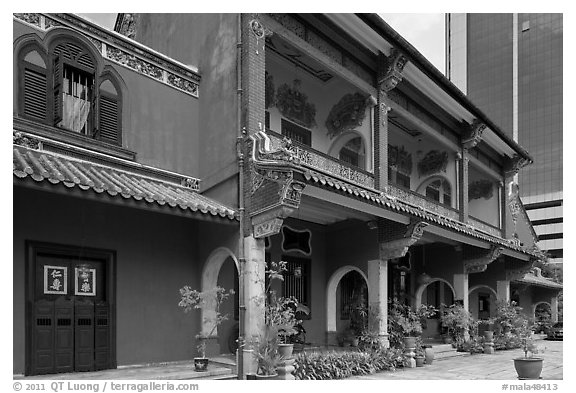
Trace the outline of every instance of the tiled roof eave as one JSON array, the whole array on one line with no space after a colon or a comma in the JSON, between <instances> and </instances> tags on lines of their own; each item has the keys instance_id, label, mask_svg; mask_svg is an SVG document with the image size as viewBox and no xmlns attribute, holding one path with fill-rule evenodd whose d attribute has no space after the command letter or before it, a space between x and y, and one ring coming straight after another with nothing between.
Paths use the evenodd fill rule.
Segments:
<instances>
[{"instance_id":1,"label":"tiled roof eave","mask_svg":"<svg viewBox=\"0 0 576 393\"><path fill-rule=\"evenodd\" d=\"M13 154L13 176L18 180L29 178L39 183L44 182L56 185L62 185L68 188L76 188L82 191L91 190L99 194L104 192L114 197L118 196L127 199L131 199L182 210L199 213L231 220L238 220L238 213L233 209L225 206L181 185L171 183L110 167L93 162L84 161L54 153L31 149L26 147L14 145Z\"/></svg>"},{"instance_id":2,"label":"tiled roof eave","mask_svg":"<svg viewBox=\"0 0 576 393\"><path fill-rule=\"evenodd\" d=\"M511 243L505 239L480 231L467 225L453 220L429 211L422 207L412 205L393 197L389 197L384 193L379 194L375 191L369 191L314 171L308 169L304 171L304 178L309 182L318 183L325 187L330 187L347 194L357 199L363 199L386 209L409 214L450 229L506 248L532 256L537 255Z\"/></svg>"}]
</instances>

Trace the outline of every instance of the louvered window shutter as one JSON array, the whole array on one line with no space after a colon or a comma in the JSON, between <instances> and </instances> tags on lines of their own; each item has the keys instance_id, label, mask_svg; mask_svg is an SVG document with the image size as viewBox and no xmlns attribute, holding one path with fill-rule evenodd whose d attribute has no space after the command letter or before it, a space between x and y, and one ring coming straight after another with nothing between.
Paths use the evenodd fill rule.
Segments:
<instances>
[{"instance_id":1,"label":"louvered window shutter","mask_svg":"<svg viewBox=\"0 0 576 393\"><path fill-rule=\"evenodd\" d=\"M33 64L25 63L24 68L23 105L23 111L26 116L38 120L45 121L47 117L47 110L48 106L47 101L47 79L46 70Z\"/></svg>"},{"instance_id":2,"label":"louvered window shutter","mask_svg":"<svg viewBox=\"0 0 576 393\"><path fill-rule=\"evenodd\" d=\"M121 143L120 120L120 107L118 99L116 96L110 95L105 93L101 93L98 102L99 117L98 124L98 131L99 139L105 142L120 145Z\"/></svg>"},{"instance_id":3,"label":"louvered window shutter","mask_svg":"<svg viewBox=\"0 0 576 393\"><path fill-rule=\"evenodd\" d=\"M60 56L57 56L54 60L53 85L54 109L54 124L57 125L60 123L63 117L63 79L64 67Z\"/></svg>"}]
</instances>

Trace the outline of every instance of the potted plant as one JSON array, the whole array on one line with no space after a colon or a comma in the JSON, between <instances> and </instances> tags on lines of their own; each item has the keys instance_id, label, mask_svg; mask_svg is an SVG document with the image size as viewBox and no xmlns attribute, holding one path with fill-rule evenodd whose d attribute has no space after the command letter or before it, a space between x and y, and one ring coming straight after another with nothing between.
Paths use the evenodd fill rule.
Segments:
<instances>
[{"instance_id":1,"label":"potted plant","mask_svg":"<svg viewBox=\"0 0 576 393\"><path fill-rule=\"evenodd\" d=\"M535 344L531 329L528 325L528 321L525 319L525 323L521 326L517 328L517 333L519 334L521 341L521 347L524 353L524 357L514 359L514 365L519 379L539 379L543 366L543 358L533 356L542 350Z\"/></svg>"},{"instance_id":2,"label":"potted plant","mask_svg":"<svg viewBox=\"0 0 576 393\"><path fill-rule=\"evenodd\" d=\"M278 374L277 371L277 367L280 366L284 359L284 357L280 355L278 348L278 335L275 329L267 325L259 337L258 345L255 352L258 366L257 370L256 379L263 380L276 378Z\"/></svg>"},{"instance_id":3,"label":"potted plant","mask_svg":"<svg viewBox=\"0 0 576 393\"><path fill-rule=\"evenodd\" d=\"M280 261L279 263L271 262L266 271L268 278L268 283L265 290L265 323L268 331L276 334L278 340L277 345L278 350L281 356L285 358L291 358L293 350L293 342L289 339L299 333L302 320L296 317L299 313L309 315L309 308L299 303L298 299L294 297L284 297L278 296L276 291L272 289L273 282L277 280L284 281L283 273L286 272L286 262Z\"/></svg>"},{"instance_id":4,"label":"potted plant","mask_svg":"<svg viewBox=\"0 0 576 393\"><path fill-rule=\"evenodd\" d=\"M416 337L420 336L422 332L421 317L408 306L401 303L396 299L393 299L389 304L389 325L393 331L389 332L393 341L398 341L403 340L404 346L406 348L415 348L416 344Z\"/></svg>"},{"instance_id":5,"label":"potted plant","mask_svg":"<svg viewBox=\"0 0 576 393\"><path fill-rule=\"evenodd\" d=\"M469 312L465 310L463 306L459 304L455 304L448 306L442 305L441 320L442 325L447 329L448 334L452 339L456 346L464 341L465 341L465 334L469 331L473 324L473 319Z\"/></svg>"},{"instance_id":6,"label":"potted plant","mask_svg":"<svg viewBox=\"0 0 576 393\"><path fill-rule=\"evenodd\" d=\"M415 356L414 358L416 362L416 367L423 367L425 363L425 351L422 342L422 338L418 337L415 344Z\"/></svg>"},{"instance_id":7,"label":"potted plant","mask_svg":"<svg viewBox=\"0 0 576 393\"><path fill-rule=\"evenodd\" d=\"M221 304L226 301L230 296L234 294L234 290L227 291L223 288L218 286L210 290L201 292L196 290L192 290L190 286L184 286L180 291L181 299L178 305L183 308L185 313L195 310L211 310L215 309L215 313L204 313L204 323L212 327L208 334L199 334L194 337L198 340L197 349L200 356L194 358L195 371L206 371L209 360L206 356L206 345L207 341L213 334L219 325L228 319L228 314L222 314L220 311Z\"/></svg>"}]
</instances>

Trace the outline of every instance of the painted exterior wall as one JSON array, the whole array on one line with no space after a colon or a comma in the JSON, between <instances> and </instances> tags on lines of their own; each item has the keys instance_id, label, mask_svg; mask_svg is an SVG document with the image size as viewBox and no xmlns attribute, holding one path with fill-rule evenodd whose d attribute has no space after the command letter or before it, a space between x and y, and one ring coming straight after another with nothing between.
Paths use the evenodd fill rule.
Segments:
<instances>
[{"instance_id":1,"label":"painted exterior wall","mask_svg":"<svg viewBox=\"0 0 576 393\"><path fill-rule=\"evenodd\" d=\"M266 59L266 71L272 76L276 93L284 85L292 88L296 79L302 84L298 90L307 97L307 102L313 105L316 111L315 120L315 125L310 128L312 135L312 148L338 158L338 151L333 151L332 147L339 137L331 137L325 123L333 107L347 94L361 93L354 86L337 77L333 77L328 82L324 82L292 64L282 59L272 51L268 51ZM361 125L354 128L355 134L362 137L366 153L366 169L371 171L372 165L370 151L373 151L371 109L367 107L364 113L364 117ZM266 109L270 112L270 129L281 134L281 121L283 117L277 106L273 105Z\"/></svg>"},{"instance_id":2,"label":"painted exterior wall","mask_svg":"<svg viewBox=\"0 0 576 393\"><path fill-rule=\"evenodd\" d=\"M200 131L199 125L200 101L196 98L188 95L148 77L142 75L103 58L104 67L111 67L118 72L121 79L123 107L123 126L122 135L123 147L136 152L136 160L140 163L171 171L177 172L191 176L199 177L200 173L199 141ZM27 34L35 34L42 38L47 34L45 32L29 27L15 21L13 25L14 39ZM14 72L14 88L13 111L17 114L18 92L18 73L15 67Z\"/></svg>"},{"instance_id":3,"label":"painted exterior wall","mask_svg":"<svg viewBox=\"0 0 576 393\"><path fill-rule=\"evenodd\" d=\"M412 171L410 175L411 180L410 189L425 196L425 188L432 178L442 177L449 182L452 194L452 208L456 209L457 203L457 182L455 153L443 146L439 143L428 138L422 140L422 142L418 142L418 138L411 137L401 130L395 125L390 122L389 129L388 144L405 151L411 155L412 159ZM421 177L418 172L418 162L432 150L449 153L445 171L430 175Z\"/></svg>"},{"instance_id":4,"label":"painted exterior wall","mask_svg":"<svg viewBox=\"0 0 576 393\"><path fill-rule=\"evenodd\" d=\"M13 317L14 341L14 373L24 373L25 311L25 241L29 240L112 250L116 250L116 316L117 364L124 365L191 359L195 353L194 336L199 331L200 315L185 315L177 305L179 300L178 289L186 284L199 288L201 270L206 256L214 243L233 247L234 226L223 227L190 219L84 200L43 192L15 188L14 197L13 267L14 271ZM213 238L212 244L207 244L205 237ZM199 234L198 225L203 225L203 234ZM217 230L220 236L212 236Z\"/></svg>"},{"instance_id":5,"label":"painted exterior wall","mask_svg":"<svg viewBox=\"0 0 576 393\"><path fill-rule=\"evenodd\" d=\"M139 14L139 22L136 39L143 44L185 64L189 64L197 68L202 78L200 84L200 97L197 107L196 124L202 124L201 128L186 128L187 132L197 136L197 143L185 147L193 149L189 154L196 156L198 163L198 171L197 176L203 178L202 189L205 190L235 175L238 171L236 157L236 139L238 135L237 120L237 80L236 59L237 29L236 14ZM237 206L237 193L220 192L209 194L221 202ZM226 184L225 189L235 189L236 183ZM184 108L176 113L177 117L191 109Z\"/></svg>"}]
</instances>

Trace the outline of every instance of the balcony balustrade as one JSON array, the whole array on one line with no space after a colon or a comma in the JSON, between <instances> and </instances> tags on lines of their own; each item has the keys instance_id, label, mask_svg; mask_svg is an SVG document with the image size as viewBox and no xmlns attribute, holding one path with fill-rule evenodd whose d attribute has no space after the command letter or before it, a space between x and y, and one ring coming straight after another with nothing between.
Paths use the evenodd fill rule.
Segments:
<instances>
[{"instance_id":1,"label":"balcony balustrade","mask_svg":"<svg viewBox=\"0 0 576 393\"><path fill-rule=\"evenodd\" d=\"M364 170L352 166L340 160L306 146L297 142L293 141L290 149L298 159L300 164L306 167L335 177L365 188L373 190L375 186L373 174ZM271 142L271 150L279 149L284 136L268 129L267 133Z\"/></svg>"}]
</instances>

